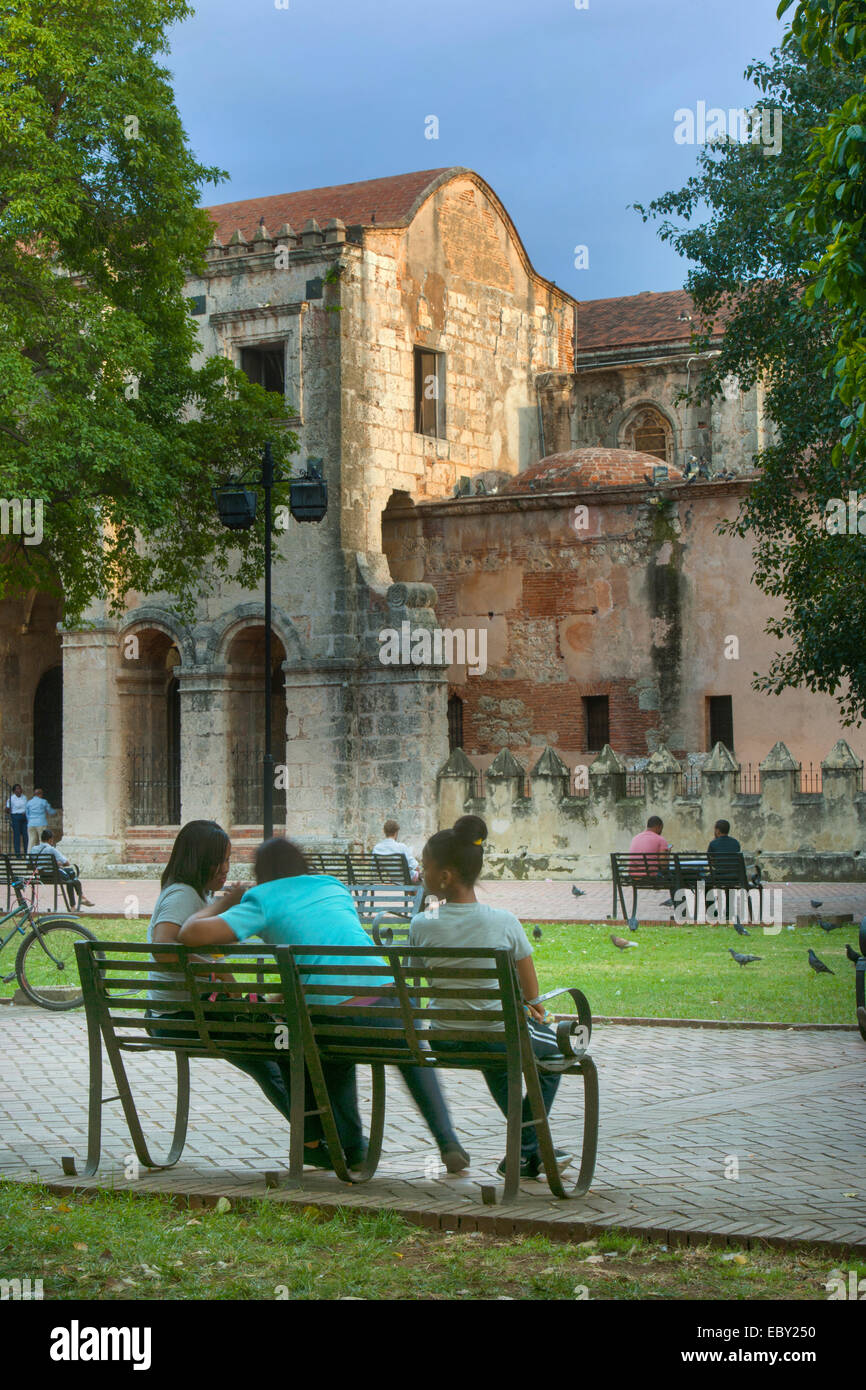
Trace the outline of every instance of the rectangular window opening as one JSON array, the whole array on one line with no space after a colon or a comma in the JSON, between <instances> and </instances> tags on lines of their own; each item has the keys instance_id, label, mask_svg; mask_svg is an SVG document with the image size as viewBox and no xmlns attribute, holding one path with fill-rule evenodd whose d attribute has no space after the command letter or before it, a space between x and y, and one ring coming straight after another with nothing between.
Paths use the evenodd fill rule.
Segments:
<instances>
[{"instance_id":1,"label":"rectangular window opening","mask_svg":"<svg viewBox=\"0 0 866 1390\"><path fill-rule=\"evenodd\" d=\"M590 696L583 698L583 703L585 715L586 739L586 751L601 751L610 741L609 712L609 696Z\"/></svg>"},{"instance_id":2,"label":"rectangular window opening","mask_svg":"<svg viewBox=\"0 0 866 1390\"><path fill-rule=\"evenodd\" d=\"M732 696L713 696L707 698L708 742L710 752L719 741L733 754L734 750Z\"/></svg>"},{"instance_id":3,"label":"rectangular window opening","mask_svg":"<svg viewBox=\"0 0 866 1390\"><path fill-rule=\"evenodd\" d=\"M415 432L437 438L445 438L445 354L417 347L414 351L414 406Z\"/></svg>"}]
</instances>

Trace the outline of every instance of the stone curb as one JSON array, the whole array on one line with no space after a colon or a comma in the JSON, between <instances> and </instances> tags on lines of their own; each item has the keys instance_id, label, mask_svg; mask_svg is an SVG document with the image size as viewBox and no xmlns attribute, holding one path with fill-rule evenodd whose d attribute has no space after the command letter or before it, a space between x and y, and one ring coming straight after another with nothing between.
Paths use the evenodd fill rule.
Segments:
<instances>
[{"instance_id":1,"label":"stone curb","mask_svg":"<svg viewBox=\"0 0 866 1390\"><path fill-rule=\"evenodd\" d=\"M328 1219L334 1219L345 1212L360 1211L370 1215L395 1214L410 1224L436 1231L477 1232L497 1237L539 1235L560 1243L579 1243L615 1230L643 1239L673 1246L687 1247L707 1244L717 1248L759 1249L763 1247L785 1250L815 1248L828 1255L848 1256L866 1251L866 1241L851 1243L829 1240L776 1236L735 1235L702 1228L686 1230L644 1226L622 1222L605 1224L589 1221L563 1223L533 1216L508 1215L500 1206L495 1214L479 1210L472 1212L438 1212L420 1207L405 1207L371 1203L358 1207L312 1189L291 1193L283 1188L280 1200L287 1204L316 1209ZM214 1208L223 1194L191 1190L182 1192L133 1192L134 1197L157 1197L184 1209ZM111 1189L86 1186L79 1182L41 1181L41 1186L56 1194L107 1192ZM264 1189L261 1196L229 1196L233 1211L254 1209L264 1200L268 1200Z\"/></svg>"}]
</instances>

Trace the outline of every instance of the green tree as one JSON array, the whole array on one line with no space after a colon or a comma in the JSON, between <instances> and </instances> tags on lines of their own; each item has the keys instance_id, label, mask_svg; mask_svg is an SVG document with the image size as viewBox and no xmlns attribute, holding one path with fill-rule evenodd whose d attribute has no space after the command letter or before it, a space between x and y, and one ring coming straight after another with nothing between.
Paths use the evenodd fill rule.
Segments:
<instances>
[{"instance_id":1,"label":"green tree","mask_svg":"<svg viewBox=\"0 0 866 1390\"><path fill-rule=\"evenodd\" d=\"M814 132L804 186L789 208L789 222L804 220L822 241L822 254L806 268L815 276L806 293L810 305L824 299L829 307L834 326L833 372L836 393L848 410L843 424L845 432L835 451L839 463L847 452L866 460L866 93L862 78L866 56L866 10L862 0L801 0L792 21L792 37L806 57L860 78L855 89ZM795 0L781 0L779 16L786 12Z\"/></svg>"},{"instance_id":2,"label":"green tree","mask_svg":"<svg viewBox=\"0 0 866 1390\"><path fill-rule=\"evenodd\" d=\"M281 398L264 392L222 357L194 366L198 335L184 291L186 275L201 269L214 228L199 205L201 187L226 176L195 161L176 110L168 73L156 60L166 47L166 29L192 12L183 0L0 0L0 495L43 500L44 541L27 545L23 536L5 536L0 597L36 587L63 595L66 621L74 620L94 597L103 596L118 611L128 590L169 592L181 611L189 612L197 593L231 571L244 586L253 586L263 570L263 530L228 534L216 519L210 490L215 483L256 463L265 439L272 436L278 464L296 447L295 437L273 423L286 415Z\"/></svg>"},{"instance_id":3,"label":"green tree","mask_svg":"<svg viewBox=\"0 0 866 1390\"><path fill-rule=\"evenodd\" d=\"M701 316L695 349L707 348L717 315L726 326L721 352L711 359L697 390L704 397L718 394L726 377L734 374L746 390L759 382L764 389L764 409L773 427L771 441L754 456L757 475L733 522L723 529L755 540L755 584L780 604L766 631L779 642L764 671L754 673L754 688L777 693L790 687L836 695L844 722L858 722L866 710L866 548L856 536L831 534L822 523L829 498L848 499L849 488L866 494L866 466L839 452L850 410L834 391L834 378L826 369L836 341L834 320L827 298L808 295L809 267L824 251L821 232L804 217L789 217L789 207L802 188L802 175L812 144L812 132L844 101L862 89L866 62L821 64L789 40L765 62L754 62L745 73L756 89L756 105L782 111L782 152L766 156L761 145L719 141L700 150L697 173L681 188L637 209L645 219L660 218L659 235L691 263L686 282Z\"/></svg>"}]
</instances>

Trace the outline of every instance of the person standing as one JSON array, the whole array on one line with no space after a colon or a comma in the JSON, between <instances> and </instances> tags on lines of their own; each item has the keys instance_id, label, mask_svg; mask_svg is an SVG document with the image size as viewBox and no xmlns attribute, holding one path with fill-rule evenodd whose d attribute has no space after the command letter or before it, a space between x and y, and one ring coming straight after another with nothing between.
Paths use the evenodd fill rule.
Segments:
<instances>
[{"instance_id":1,"label":"person standing","mask_svg":"<svg viewBox=\"0 0 866 1390\"><path fill-rule=\"evenodd\" d=\"M26 852L25 848L27 841L27 799L23 792L23 786L19 783L15 783L12 788L6 803L6 809L11 821L13 840L13 852L16 857L22 856Z\"/></svg>"},{"instance_id":2,"label":"person standing","mask_svg":"<svg viewBox=\"0 0 866 1390\"><path fill-rule=\"evenodd\" d=\"M47 826L48 816L55 814L55 810L44 797L42 789L38 787L34 789L34 795L26 802L26 810L28 837L28 853L38 849L41 842L42 832Z\"/></svg>"}]
</instances>

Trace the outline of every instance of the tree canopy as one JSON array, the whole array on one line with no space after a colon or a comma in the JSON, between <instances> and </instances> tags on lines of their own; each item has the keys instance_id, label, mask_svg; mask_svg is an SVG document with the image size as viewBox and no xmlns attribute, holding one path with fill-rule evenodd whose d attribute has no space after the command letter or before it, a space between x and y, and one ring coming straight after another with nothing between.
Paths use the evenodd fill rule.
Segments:
<instances>
[{"instance_id":1,"label":"tree canopy","mask_svg":"<svg viewBox=\"0 0 866 1390\"><path fill-rule=\"evenodd\" d=\"M197 331L184 290L187 275L201 271L214 228L199 204L202 187L226 176L197 162L187 144L167 71L159 62L169 27L192 13L184 0L0 0L0 491L5 499L42 500L45 538L37 545L13 534L5 536L0 598L38 587L63 595L66 621L75 620L95 597L105 597L116 612L129 591L166 591L188 613L197 593L231 571L244 586L255 585L263 566L263 530L228 534L219 526L210 492L213 485L256 464L265 440L272 437L278 464L296 447L295 437L274 423L287 415L281 397L266 393L221 356L195 366Z\"/></svg>"}]
</instances>

